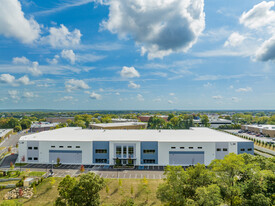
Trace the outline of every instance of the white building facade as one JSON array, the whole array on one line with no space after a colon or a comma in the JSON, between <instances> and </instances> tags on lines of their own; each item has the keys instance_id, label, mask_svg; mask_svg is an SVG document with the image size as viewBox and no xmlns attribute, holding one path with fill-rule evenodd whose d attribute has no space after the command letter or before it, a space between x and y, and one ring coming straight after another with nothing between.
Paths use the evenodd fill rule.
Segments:
<instances>
[{"instance_id":1,"label":"white building facade","mask_svg":"<svg viewBox=\"0 0 275 206\"><path fill-rule=\"evenodd\" d=\"M226 154L233 153L239 154L244 153L254 154L254 143L250 141L225 133L207 128L192 128L188 130L84 130L80 128L62 128L60 129L27 135L20 138L19 143L19 153L18 162L46 164L56 163L59 157L61 164L94 165L114 165L118 163L125 165L127 164L142 165L178 165L187 166L199 163L209 165L213 159L222 159Z\"/></svg>"}]
</instances>

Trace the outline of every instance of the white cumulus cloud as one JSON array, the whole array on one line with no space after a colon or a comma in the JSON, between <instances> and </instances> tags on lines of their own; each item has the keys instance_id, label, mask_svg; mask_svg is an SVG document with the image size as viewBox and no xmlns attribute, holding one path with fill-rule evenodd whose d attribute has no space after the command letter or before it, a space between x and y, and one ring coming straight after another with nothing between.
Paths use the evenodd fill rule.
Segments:
<instances>
[{"instance_id":1,"label":"white cumulus cloud","mask_svg":"<svg viewBox=\"0 0 275 206\"><path fill-rule=\"evenodd\" d=\"M65 82L65 87L68 92L70 92L74 90L87 89L91 88L82 80L71 79Z\"/></svg>"},{"instance_id":2,"label":"white cumulus cloud","mask_svg":"<svg viewBox=\"0 0 275 206\"><path fill-rule=\"evenodd\" d=\"M246 37L242 35L237 32L233 32L229 37L227 41L224 44L225 47L231 46L234 47L241 45L241 44L245 39Z\"/></svg>"},{"instance_id":3,"label":"white cumulus cloud","mask_svg":"<svg viewBox=\"0 0 275 206\"><path fill-rule=\"evenodd\" d=\"M249 28L254 29L258 29L265 26L272 24L275 25L275 11L270 9L275 5L275 1L270 1L268 2L264 1L256 5L250 10L248 12L244 12L239 19L240 23Z\"/></svg>"},{"instance_id":4,"label":"white cumulus cloud","mask_svg":"<svg viewBox=\"0 0 275 206\"><path fill-rule=\"evenodd\" d=\"M138 71L133 67L128 67L124 66L121 71L120 73L121 77L128 78L140 77L140 75Z\"/></svg>"},{"instance_id":5,"label":"white cumulus cloud","mask_svg":"<svg viewBox=\"0 0 275 206\"><path fill-rule=\"evenodd\" d=\"M101 98L103 97L99 94L94 92L92 92L89 97L92 99L99 100L103 99Z\"/></svg>"},{"instance_id":6,"label":"white cumulus cloud","mask_svg":"<svg viewBox=\"0 0 275 206\"><path fill-rule=\"evenodd\" d=\"M219 95L215 96L212 96L212 98L216 100L220 100L224 98L223 97Z\"/></svg>"},{"instance_id":7,"label":"white cumulus cloud","mask_svg":"<svg viewBox=\"0 0 275 206\"><path fill-rule=\"evenodd\" d=\"M23 57L14 57L12 62L15 64L29 64L30 63L29 59L25 58L27 57L21 56Z\"/></svg>"},{"instance_id":8,"label":"white cumulus cloud","mask_svg":"<svg viewBox=\"0 0 275 206\"><path fill-rule=\"evenodd\" d=\"M51 64L58 64L58 63L60 56L59 55L55 55L53 59L46 59L47 62Z\"/></svg>"},{"instance_id":9,"label":"white cumulus cloud","mask_svg":"<svg viewBox=\"0 0 275 206\"><path fill-rule=\"evenodd\" d=\"M109 5L109 19L102 22L101 27L102 29L106 29L113 33L117 34L122 38L132 37L141 48L141 55L148 53L148 59L161 58L170 54L173 52L185 52L193 46L204 29L205 25L204 0L152 0L148 1L136 0L110 0L106 3Z\"/></svg>"},{"instance_id":10,"label":"white cumulus cloud","mask_svg":"<svg viewBox=\"0 0 275 206\"><path fill-rule=\"evenodd\" d=\"M50 33L48 36L44 37L41 39L43 43L46 43L51 45L52 47L57 48L61 47L61 48L79 45L80 43L81 38L82 34L81 34L80 30L76 29L70 32L67 27L62 24L61 23L60 28L52 27L50 28L49 33Z\"/></svg>"},{"instance_id":11,"label":"white cumulus cloud","mask_svg":"<svg viewBox=\"0 0 275 206\"><path fill-rule=\"evenodd\" d=\"M251 92L254 90L250 87L246 87L244 88L240 88L236 89L236 92Z\"/></svg>"},{"instance_id":12,"label":"white cumulus cloud","mask_svg":"<svg viewBox=\"0 0 275 206\"><path fill-rule=\"evenodd\" d=\"M35 62L33 62L31 67L28 68L29 72L34 76L38 76L42 75L42 72L39 68L39 64L36 60Z\"/></svg>"},{"instance_id":13,"label":"white cumulus cloud","mask_svg":"<svg viewBox=\"0 0 275 206\"><path fill-rule=\"evenodd\" d=\"M137 89L140 88L140 85L138 84L133 83L135 82L130 81L128 85L129 88Z\"/></svg>"},{"instance_id":14,"label":"white cumulus cloud","mask_svg":"<svg viewBox=\"0 0 275 206\"><path fill-rule=\"evenodd\" d=\"M1 74L0 77L0 83L4 83L12 85L12 86L27 85L33 84L33 82L31 82L27 75L20 77L22 78L16 79L13 75L7 74Z\"/></svg>"},{"instance_id":15,"label":"white cumulus cloud","mask_svg":"<svg viewBox=\"0 0 275 206\"><path fill-rule=\"evenodd\" d=\"M70 61L72 65L73 63L74 65L76 58L76 56L74 52L72 51L74 50L69 50L63 49L65 50L62 50L61 54L62 58L63 58Z\"/></svg>"},{"instance_id":16,"label":"white cumulus cloud","mask_svg":"<svg viewBox=\"0 0 275 206\"><path fill-rule=\"evenodd\" d=\"M36 95L32 92L26 92L28 91L24 92L22 97L28 99L33 98L38 96Z\"/></svg>"},{"instance_id":17,"label":"white cumulus cloud","mask_svg":"<svg viewBox=\"0 0 275 206\"><path fill-rule=\"evenodd\" d=\"M16 90L9 90L8 93L11 99L16 100L16 101L20 99L19 94L20 93Z\"/></svg>"},{"instance_id":18,"label":"white cumulus cloud","mask_svg":"<svg viewBox=\"0 0 275 206\"><path fill-rule=\"evenodd\" d=\"M16 38L17 39L23 43L27 43L28 44L39 38L40 34L40 27L38 23L32 18L28 19L25 18L24 13L22 10L20 2L17 0L1 0L0 3L0 34L5 36L8 37Z\"/></svg>"},{"instance_id":19,"label":"white cumulus cloud","mask_svg":"<svg viewBox=\"0 0 275 206\"><path fill-rule=\"evenodd\" d=\"M260 48L256 51L256 59L262 61L275 60L275 34L274 36L267 40L263 42L263 43Z\"/></svg>"},{"instance_id":20,"label":"white cumulus cloud","mask_svg":"<svg viewBox=\"0 0 275 206\"><path fill-rule=\"evenodd\" d=\"M140 94L137 94L137 100L140 101L144 101L144 97Z\"/></svg>"}]
</instances>

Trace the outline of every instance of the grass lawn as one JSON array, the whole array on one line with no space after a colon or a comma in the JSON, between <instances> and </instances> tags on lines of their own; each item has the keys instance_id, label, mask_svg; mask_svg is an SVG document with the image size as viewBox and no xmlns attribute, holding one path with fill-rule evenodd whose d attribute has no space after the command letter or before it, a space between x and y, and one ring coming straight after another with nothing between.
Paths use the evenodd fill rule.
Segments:
<instances>
[{"instance_id":1,"label":"grass lawn","mask_svg":"<svg viewBox=\"0 0 275 206\"><path fill-rule=\"evenodd\" d=\"M122 185L120 190L119 181L116 179L106 179L107 183L109 187L109 194L106 193L105 187L100 193L102 205L108 206L120 204L125 198L133 198L136 205L161 205L160 201L156 197L156 191L158 186L163 180L148 180L149 191L148 196L148 202L146 202L147 198L147 194L141 187L142 184L140 179L121 179ZM53 205L55 200L58 196L57 188L59 183L62 179L55 177L55 182L52 186L49 178L44 180L42 183L37 186L37 192L30 200L22 199L16 200L20 203L27 206L32 206L36 205L40 206ZM12 203L14 202L9 200L7 201L3 201L3 197L10 189L4 189L0 191L0 204L5 202ZM131 186L133 186L133 197L131 194Z\"/></svg>"},{"instance_id":2,"label":"grass lawn","mask_svg":"<svg viewBox=\"0 0 275 206\"><path fill-rule=\"evenodd\" d=\"M34 172L30 172L28 175L28 176L33 177L33 176L38 177L40 177L44 175L46 173L44 172L40 172L32 171Z\"/></svg>"},{"instance_id":3,"label":"grass lawn","mask_svg":"<svg viewBox=\"0 0 275 206\"><path fill-rule=\"evenodd\" d=\"M7 181L5 182L0 182L0 185L4 185L15 184L20 181Z\"/></svg>"},{"instance_id":4,"label":"grass lawn","mask_svg":"<svg viewBox=\"0 0 275 206\"><path fill-rule=\"evenodd\" d=\"M162 183L162 180L148 180L148 184L149 190L148 197L147 199L147 195L145 191L142 187L142 180L140 179L121 179L122 183L121 189L120 190L119 181L116 179L107 179L107 184L109 187L109 194L106 193L106 189L104 188L100 193L102 205L110 206L112 205L116 205L120 203L124 200L129 198L133 198L136 205L161 205L161 203L156 197L156 192L159 184ZM133 195L131 195L131 185L133 188ZM148 203L147 201L148 198Z\"/></svg>"}]
</instances>

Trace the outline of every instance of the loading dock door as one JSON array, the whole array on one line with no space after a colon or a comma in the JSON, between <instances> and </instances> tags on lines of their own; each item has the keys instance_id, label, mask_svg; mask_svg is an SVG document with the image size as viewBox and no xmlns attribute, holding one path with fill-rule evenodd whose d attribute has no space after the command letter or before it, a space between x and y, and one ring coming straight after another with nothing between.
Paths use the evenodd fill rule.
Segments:
<instances>
[{"instance_id":1,"label":"loading dock door","mask_svg":"<svg viewBox=\"0 0 275 206\"><path fill-rule=\"evenodd\" d=\"M65 164L82 164L82 151L75 151L57 150L50 150L49 153L49 162L52 163L52 162L56 163L58 157L59 159L60 157L60 163Z\"/></svg>"},{"instance_id":2,"label":"loading dock door","mask_svg":"<svg viewBox=\"0 0 275 206\"><path fill-rule=\"evenodd\" d=\"M169 165L183 165L185 166L190 165L194 165L198 163L204 164L204 152L169 152Z\"/></svg>"}]
</instances>

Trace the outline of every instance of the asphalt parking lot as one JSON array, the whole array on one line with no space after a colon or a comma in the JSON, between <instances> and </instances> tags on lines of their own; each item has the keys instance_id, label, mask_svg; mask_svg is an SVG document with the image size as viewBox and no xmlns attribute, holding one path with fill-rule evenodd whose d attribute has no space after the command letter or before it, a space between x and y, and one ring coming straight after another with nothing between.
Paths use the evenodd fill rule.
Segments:
<instances>
[{"instance_id":1,"label":"asphalt parking lot","mask_svg":"<svg viewBox=\"0 0 275 206\"><path fill-rule=\"evenodd\" d=\"M86 168L84 173L91 172L95 173L101 177L106 178L117 179L115 178L126 179L142 179L145 177L148 179L161 179L165 178L164 171L154 171L146 170L148 171L142 170L110 170L108 171L94 170L90 168ZM71 175L69 176L75 177L81 174L80 169L57 169L53 168L54 175L52 176L55 177L64 177L67 175ZM49 170L52 169L51 167L45 168L22 168L21 166L21 171L25 170L36 171L47 172L47 174L49 174Z\"/></svg>"},{"instance_id":2,"label":"asphalt parking lot","mask_svg":"<svg viewBox=\"0 0 275 206\"><path fill-rule=\"evenodd\" d=\"M132 170L151 171L164 171L165 167L163 166L136 166L133 168L125 169L114 168L113 166L103 165L83 165L85 169L96 171L108 171L127 170ZM80 169L81 165L62 164L60 166L56 167L54 165L50 164L28 164L24 166L21 166L21 168L29 168L48 169L52 169L50 168L62 170L71 169Z\"/></svg>"}]
</instances>

